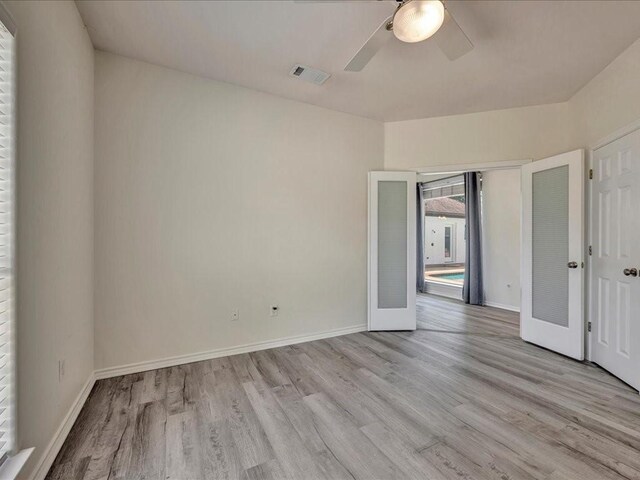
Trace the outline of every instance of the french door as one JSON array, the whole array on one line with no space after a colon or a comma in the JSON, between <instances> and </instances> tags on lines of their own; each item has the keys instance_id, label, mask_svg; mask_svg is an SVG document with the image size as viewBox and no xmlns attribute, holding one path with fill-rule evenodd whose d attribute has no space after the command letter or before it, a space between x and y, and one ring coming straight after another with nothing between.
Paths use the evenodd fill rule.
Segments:
<instances>
[{"instance_id":1,"label":"french door","mask_svg":"<svg viewBox=\"0 0 640 480\"><path fill-rule=\"evenodd\" d=\"M584 324L583 292L584 262L584 154L582 150L577 150L527 164L522 167L522 260L521 337L527 341L579 360L584 359Z\"/></svg>"},{"instance_id":2,"label":"french door","mask_svg":"<svg viewBox=\"0 0 640 480\"><path fill-rule=\"evenodd\" d=\"M369 330L416 330L416 172L369 172L369 245L368 324Z\"/></svg>"},{"instance_id":3,"label":"french door","mask_svg":"<svg viewBox=\"0 0 640 480\"><path fill-rule=\"evenodd\" d=\"M594 151L593 157L592 204L592 236L591 291L591 319L592 323L591 344L591 359L635 388L640 390L640 273L640 215L638 211L640 204L640 129Z\"/></svg>"}]
</instances>

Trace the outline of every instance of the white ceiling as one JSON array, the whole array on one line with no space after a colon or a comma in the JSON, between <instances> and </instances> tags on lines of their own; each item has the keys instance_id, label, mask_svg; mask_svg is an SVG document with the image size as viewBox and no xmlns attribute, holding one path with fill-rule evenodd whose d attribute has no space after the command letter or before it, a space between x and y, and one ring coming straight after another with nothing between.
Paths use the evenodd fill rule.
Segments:
<instances>
[{"instance_id":1,"label":"white ceiling","mask_svg":"<svg viewBox=\"0 0 640 480\"><path fill-rule=\"evenodd\" d=\"M565 101L570 97L640 36L640 1L446 1L447 6L476 47L471 53L451 63L432 41L406 45L393 38L360 73L342 72L343 68L372 32L394 9L394 2L376 2L212 1L151 1L77 0L78 7L96 48L190 73L357 115L388 121L448 115ZM295 62L331 72L332 77L322 86L308 84L287 75Z\"/></svg>"}]
</instances>

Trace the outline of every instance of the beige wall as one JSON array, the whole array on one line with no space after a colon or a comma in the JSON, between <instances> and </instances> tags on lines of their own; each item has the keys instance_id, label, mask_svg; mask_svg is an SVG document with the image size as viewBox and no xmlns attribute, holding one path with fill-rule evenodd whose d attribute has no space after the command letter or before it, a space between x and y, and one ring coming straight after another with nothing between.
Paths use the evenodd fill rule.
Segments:
<instances>
[{"instance_id":1,"label":"beige wall","mask_svg":"<svg viewBox=\"0 0 640 480\"><path fill-rule=\"evenodd\" d=\"M520 197L521 173L519 169L483 171L482 207L483 211L483 263L485 298L486 303L520 310Z\"/></svg>"},{"instance_id":2,"label":"beige wall","mask_svg":"<svg viewBox=\"0 0 640 480\"><path fill-rule=\"evenodd\" d=\"M73 2L10 2L5 3L17 23L18 105L17 184L18 217L17 298L18 346L18 434L20 447L37 447L23 473L24 478L31 471L74 401L93 369L93 56L93 48ZM66 359L66 376L58 382L58 362Z\"/></svg>"},{"instance_id":3,"label":"beige wall","mask_svg":"<svg viewBox=\"0 0 640 480\"><path fill-rule=\"evenodd\" d=\"M108 54L96 52L95 194L96 216L96 367L100 368L199 352L366 323L367 171L383 168L383 124ZM277 302L281 311L277 317L269 317L269 306ZM231 322L232 309L240 308L240 320Z\"/></svg>"},{"instance_id":4,"label":"beige wall","mask_svg":"<svg viewBox=\"0 0 640 480\"><path fill-rule=\"evenodd\" d=\"M574 96L569 102L570 116L574 130L573 135L577 146L591 147L604 138L618 130L640 120L640 40L638 40L610 64Z\"/></svg>"},{"instance_id":5,"label":"beige wall","mask_svg":"<svg viewBox=\"0 0 640 480\"><path fill-rule=\"evenodd\" d=\"M385 168L390 170L442 165L519 160L549 156L566 150L566 145L570 143L569 108L566 103L555 104L443 117L387 123L385 125Z\"/></svg>"}]
</instances>

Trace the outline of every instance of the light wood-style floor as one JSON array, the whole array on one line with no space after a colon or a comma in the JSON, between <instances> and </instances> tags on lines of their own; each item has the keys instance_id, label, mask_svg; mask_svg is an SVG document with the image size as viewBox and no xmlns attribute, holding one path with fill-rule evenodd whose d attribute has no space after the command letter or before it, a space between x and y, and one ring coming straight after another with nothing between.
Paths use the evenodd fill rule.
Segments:
<instances>
[{"instance_id":1,"label":"light wood-style floor","mask_svg":"<svg viewBox=\"0 0 640 480\"><path fill-rule=\"evenodd\" d=\"M517 314L490 308L468 307L454 301L420 296L418 312L423 328L415 332L362 333L98 381L50 472L48 479L352 479L514 479L569 480L640 479L640 395L596 366L579 363L519 340Z\"/></svg>"}]
</instances>

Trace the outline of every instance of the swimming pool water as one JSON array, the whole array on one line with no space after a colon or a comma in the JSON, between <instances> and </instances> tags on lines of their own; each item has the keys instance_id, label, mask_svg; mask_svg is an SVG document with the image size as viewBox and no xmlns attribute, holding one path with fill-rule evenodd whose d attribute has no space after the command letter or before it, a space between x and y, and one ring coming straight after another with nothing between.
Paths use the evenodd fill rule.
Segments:
<instances>
[{"instance_id":1,"label":"swimming pool water","mask_svg":"<svg viewBox=\"0 0 640 480\"><path fill-rule=\"evenodd\" d=\"M448 274L436 274L432 276L436 277L449 280L463 280L464 278L464 273L452 273Z\"/></svg>"}]
</instances>

